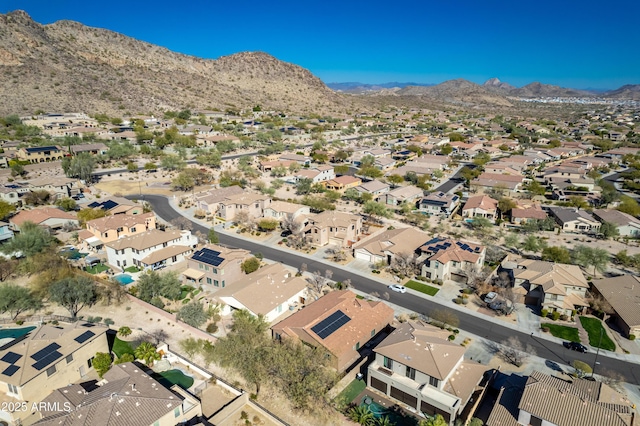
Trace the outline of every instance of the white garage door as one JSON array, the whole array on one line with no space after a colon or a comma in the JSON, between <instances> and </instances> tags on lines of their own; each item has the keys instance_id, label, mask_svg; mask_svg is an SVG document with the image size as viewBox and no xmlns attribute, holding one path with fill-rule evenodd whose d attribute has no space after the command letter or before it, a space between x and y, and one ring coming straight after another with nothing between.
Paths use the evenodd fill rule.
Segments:
<instances>
[{"instance_id":1,"label":"white garage door","mask_svg":"<svg viewBox=\"0 0 640 426\"><path fill-rule=\"evenodd\" d=\"M371 262L371 257L369 253L367 252L355 251L355 258L360 260L364 260L370 262Z\"/></svg>"}]
</instances>

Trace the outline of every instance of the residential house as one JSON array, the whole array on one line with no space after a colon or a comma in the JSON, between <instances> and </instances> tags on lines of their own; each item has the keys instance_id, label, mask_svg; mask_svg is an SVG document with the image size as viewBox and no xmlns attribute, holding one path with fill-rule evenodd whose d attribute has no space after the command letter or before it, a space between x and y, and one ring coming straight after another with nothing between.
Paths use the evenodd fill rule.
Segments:
<instances>
[{"instance_id":1,"label":"residential house","mask_svg":"<svg viewBox=\"0 0 640 426\"><path fill-rule=\"evenodd\" d=\"M434 237L423 245L420 250L423 254L424 262L422 266L422 275L429 279L443 281L448 280L452 280L466 283L470 274L480 271L483 267L487 248L476 243L455 240L438 237Z\"/></svg>"},{"instance_id":2,"label":"residential house","mask_svg":"<svg viewBox=\"0 0 640 426\"><path fill-rule=\"evenodd\" d=\"M469 198L462 208L462 216L465 218L471 218L480 217L488 219L493 223L497 219L498 205L498 201L486 195L478 195Z\"/></svg>"},{"instance_id":3,"label":"residential house","mask_svg":"<svg viewBox=\"0 0 640 426\"><path fill-rule=\"evenodd\" d=\"M579 266L527 259L521 259L512 271L514 279L514 292L522 296L521 301L526 304L538 306L550 312L558 312L571 317L573 309L580 311L585 307L589 306L586 300L586 292L589 286Z\"/></svg>"},{"instance_id":4,"label":"residential house","mask_svg":"<svg viewBox=\"0 0 640 426\"><path fill-rule=\"evenodd\" d=\"M279 160L291 161L295 161L296 162L302 166L309 166L311 163L311 159L309 156L289 153L285 153L280 155Z\"/></svg>"},{"instance_id":5,"label":"residential house","mask_svg":"<svg viewBox=\"0 0 640 426\"><path fill-rule=\"evenodd\" d=\"M409 321L402 324L373 349L376 358L368 365L367 386L398 402L402 406L429 416L442 415L448 425L453 426L456 419L471 400L487 369L484 365L463 359L467 348L448 340L449 332L420 321Z\"/></svg>"},{"instance_id":6,"label":"residential house","mask_svg":"<svg viewBox=\"0 0 640 426\"><path fill-rule=\"evenodd\" d=\"M79 321L71 324L60 323L56 325L46 324L39 326L22 337L12 340L0 347L0 401L26 402L29 406L35 402L41 402L51 391L83 379L92 372L92 360L97 352L110 353L106 334L108 327ZM23 410L19 404L5 404L0 411L0 421L13 425L20 424L33 410Z\"/></svg>"},{"instance_id":7,"label":"residential house","mask_svg":"<svg viewBox=\"0 0 640 426\"><path fill-rule=\"evenodd\" d=\"M640 337L640 278L634 275L626 274L620 276L595 280L592 281L592 290L596 295L599 294L607 301L613 310L612 319L627 337L631 336Z\"/></svg>"},{"instance_id":8,"label":"residential house","mask_svg":"<svg viewBox=\"0 0 640 426\"><path fill-rule=\"evenodd\" d=\"M376 158L373 166L382 171L387 171L393 169L396 165L397 163L395 159L388 157L383 157L379 158Z\"/></svg>"},{"instance_id":9,"label":"residential house","mask_svg":"<svg viewBox=\"0 0 640 426\"><path fill-rule=\"evenodd\" d=\"M245 193L244 189L236 185L207 191L195 195L195 201L197 208L202 210L212 215L216 215L218 212L220 207L220 203L228 197Z\"/></svg>"},{"instance_id":10,"label":"residential house","mask_svg":"<svg viewBox=\"0 0 640 426\"><path fill-rule=\"evenodd\" d=\"M270 323L282 318L292 312L297 307L303 307L307 298L307 281L301 277L297 277L279 262L263 267L252 273L243 276L231 285L217 291L214 296L216 300L222 303L224 307L222 313L229 314L235 310L245 309L255 316L263 315L266 321Z\"/></svg>"},{"instance_id":11,"label":"residential house","mask_svg":"<svg viewBox=\"0 0 640 426\"><path fill-rule=\"evenodd\" d=\"M569 179L573 180L577 179L581 179L585 177L585 171L574 167L569 167L557 166L544 171L544 178L545 184L548 184L555 180L558 181L565 181Z\"/></svg>"},{"instance_id":12,"label":"residential house","mask_svg":"<svg viewBox=\"0 0 640 426\"><path fill-rule=\"evenodd\" d=\"M80 153L88 153L94 155L104 155L109 150L108 146L102 143L92 143L90 144L85 144L71 145L70 150L72 154L76 155Z\"/></svg>"},{"instance_id":13,"label":"residential house","mask_svg":"<svg viewBox=\"0 0 640 426\"><path fill-rule=\"evenodd\" d=\"M373 180L361 184L361 185L355 187L356 190L361 194L367 193L372 195L375 199L379 196L391 190L389 184L382 182L378 180Z\"/></svg>"},{"instance_id":14,"label":"residential house","mask_svg":"<svg viewBox=\"0 0 640 426\"><path fill-rule=\"evenodd\" d=\"M310 210L309 206L282 201L272 201L269 206L264 209L264 218L273 218L280 221L286 217L294 218L295 219L310 214Z\"/></svg>"},{"instance_id":15,"label":"residential house","mask_svg":"<svg viewBox=\"0 0 640 426\"><path fill-rule=\"evenodd\" d=\"M351 245L359 240L362 233L362 217L358 215L342 212L328 210L313 216L309 216L307 224L304 230L306 240L316 246L324 246L331 243L341 247L351 247Z\"/></svg>"},{"instance_id":16,"label":"residential house","mask_svg":"<svg viewBox=\"0 0 640 426\"><path fill-rule=\"evenodd\" d=\"M387 192L379 198L384 199L384 204L394 206L400 205L404 202L409 203L415 203L417 199L423 196L424 194L423 190L414 186L408 185L410 186L401 186Z\"/></svg>"},{"instance_id":17,"label":"residential house","mask_svg":"<svg viewBox=\"0 0 640 426\"><path fill-rule=\"evenodd\" d=\"M547 218L547 212L541 208L540 204L534 204L526 206L519 204L511 210L511 223L518 225L521 225L527 222L534 220L543 220Z\"/></svg>"},{"instance_id":18,"label":"residential house","mask_svg":"<svg viewBox=\"0 0 640 426\"><path fill-rule=\"evenodd\" d=\"M30 191L28 188L21 185L11 184L0 184L0 200L4 201L11 204L16 204L21 203L20 196L25 193Z\"/></svg>"},{"instance_id":19,"label":"residential house","mask_svg":"<svg viewBox=\"0 0 640 426\"><path fill-rule=\"evenodd\" d=\"M259 164L259 169L264 172L270 172L274 168L279 167L283 167L289 170L290 164L297 164L297 162L293 160L272 160L268 161L261 161Z\"/></svg>"},{"instance_id":20,"label":"residential house","mask_svg":"<svg viewBox=\"0 0 640 426\"><path fill-rule=\"evenodd\" d=\"M347 175L343 175L324 182L326 190L332 190L342 192L350 188L354 188L362 184L362 180L356 177Z\"/></svg>"},{"instance_id":21,"label":"residential house","mask_svg":"<svg viewBox=\"0 0 640 426\"><path fill-rule=\"evenodd\" d=\"M387 264L392 264L394 257L400 254L419 254L419 249L429 238L428 234L414 228L395 228L372 235L364 239L353 245L353 255L355 259L364 260L372 264L384 261Z\"/></svg>"},{"instance_id":22,"label":"residential house","mask_svg":"<svg viewBox=\"0 0 640 426\"><path fill-rule=\"evenodd\" d=\"M10 224L2 221L0 221L0 242L2 242L13 238L14 234L10 227Z\"/></svg>"},{"instance_id":23,"label":"residential house","mask_svg":"<svg viewBox=\"0 0 640 426\"><path fill-rule=\"evenodd\" d=\"M313 183L320 183L335 179L335 172L333 166L327 165L319 165L298 171L294 177L294 181L296 182L304 178L311 179Z\"/></svg>"},{"instance_id":24,"label":"residential house","mask_svg":"<svg viewBox=\"0 0 640 426\"><path fill-rule=\"evenodd\" d=\"M485 172L472 181L471 182L471 187L481 192L489 193L498 192L504 195L513 196L520 190L525 177L518 175L510 175L490 173Z\"/></svg>"},{"instance_id":25,"label":"residential house","mask_svg":"<svg viewBox=\"0 0 640 426\"><path fill-rule=\"evenodd\" d=\"M582 379L567 380L534 370L527 379L524 386L507 384L500 389L494 406L485 424L489 426L552 425L561 426L632 426L636 423L634 407L626 397L604 383Z\"/></svg>"},{"instance_id":26,"label":"residential house","mask_svg":"<svg viewBox=\"0 0 640 426\"><path fill-rule=\"evenodd\" d=\"M69 197L80 192L79 183L77 179L62 177L56 177L55 179L47 178L40 178L31 180L22 184L32 191L39 191L43 190L48 192L55 197Z\"/></svg>"},{"instance_id":27,"label":"residential house","mask_svg":"<svg viewBox=\"0 0 640 426\"><path fill-rule=\"evenodd\" d=\"M436 191L429 194L418 202L418 207L421 212L431 215L450 217L454 214L460 204L460 197L455 194L448 194L440 191Z\"/></svg>"},{"instance_id":28,"label":"residential house","mask_svg":"<svg viewBox=\"0 0 640 426\"><path fill-rule=\"evenodd\" d=\"M23 223L27 222L31 222L35 224L48 227L52 229L59 229L66 225L77 227L79 226L79 221L75 215L53 207L41 207L30 210L22 210L8 220L14 229L19 231Z\"/></svg>"},{"instance_id":29,"label":"residential house","mask_svg":"<svg viewBox=\"0 0 640 426\"><path fill-rule=\"evenodd\" d=\"M22 161L28 161L31 163L37 163L54 161L63 159L64 153L59 146L41 146L43 147L19 148L16 152L16 157Z\"/></svg>"},{"instance_id":30,"label":"residential house","mask_svg":"<svg viewBox=\"0 0 640 426\"><path fill-rule=\"evenodd\" d=\"M77 425L94 425L99 422L103 426L138 425L171 426L179 424L187 424L191 420L199 419L202 415L201 401L175 383L169 389L152 377L154 372L140 364L128 362L113 365L98 384L88 389L81 384L74 384L55 390L42 401L44 408L35 414L42 418L33 424L38 426Z\"/></svg>"},{"instance_id":31,"label":"residential house","mask_svg":"<svg viewBox=\"0 0 640 426\"><path fill-rule=\"evenodd\" d=\"M95 201L87 205L87 207L96 209L97 208L104 210L111 215L118 215L122 214L131 215L142 214L144 210L143 206L137 202L120 197L110 197L99 201Z\"/></svg>"},{"instance_id":32,"label":"residential house","mask_svg":"<svg viewBox=\"0 0 640 426\"><path fill-rule=\"evenodd\" d=\"M206 246L196 251L187 260L188 268L182 274L186 282L197 286L201 286L210 292L214 292L220 288L225 288L227 284L231 284L240 280L244 275L241 266L242 262L250 257L250 252L247 250L230 248L212 244L207 244Z\"/></svg>"},{"instance_id":33,"label":"residential house","mask_svg":"<svg viewBox=\"0 0 640 426\"><path fill-rule=\"evenodd\" d=\"M155 229L119 239L105 244L109 264L123 270L127 267L134 265L143 269L157 270L174 264L186 259L197 245L197 239L189 230L177 231L162 231Z\"/></svg>"},{"instance_id":34,"label":"residential house","mask_svg":"<svg viewBox=\"0 0 640 426\"><path fill-rule=\"evenodd\" d=\"M82 235L79 236L86 248L92 247L96 249L100 249L105 244L123 237L134 235L145 232L152 229L156 229L156 217L153 212L141 214L133 215L120 214L107 216L86 222L85 226L86 228Z\"/></svg>"},{"instance_id":35,"label":"residential house","mask_svg":"<svg viewBox=\"0 0 640 426\"><path fill-rule=\"evenodd\" d=\"M277 340L290 338L298 340L313 347L324 349L330 358L330 365L340 372L347 370L361 359L361 351L369 341L388 328L394 319L394 310L381 301L372 301L357 298L355 293L348 290L332 291L306 306L292 315L279 322L271 327L273 337Z\"/></svg>"},{"instance_id":36,"label":"residential house","mask_svg":"<svg viewBox=\"0 0 640 426\"><path fill-rule=\"evenodd\" d=\"M616 226L620 236L626 236L634 238L640 237L640 220L626 213L617 210L595 209L593 212L593 216L601 222L605 222L610 223Z\"/></svg>"},{"instance_id":37,"label":"residential house","mask_svg":"<svg viewBox=\"0 0 640 426\"><path fill-rule=\"evenodd\" d=\"M521 175L519 171L514 169L507 164L499 162L491 162L484 165L484 172L488 173L514 175L514 176Z\"/></svg>"},{"instance_id":38,"label":"residential house","mask_svg":"<svg viewBox=\"0 0 640 426\"><path fill-rule=\"evenodd\" d=\"M249 219L254 219L263 217L265 208L269 206L271 202L271 198L267 195L243 192L242 194L231 195L220 201L217 215L224 220L228 222L233 222L237 215L241 213L246 213Z\"/></svg>"},{"instance_id":39,"label":"residential house","mask_svg":"<svg viewBox=\"0 0 640 426\"><path fill-rule=\"evenodd\" d=\"M563 231L566 232L587 233L598 232L601 224L590 214L586 211L573 208L550 207L549 211Z\"/></svg>"}]
</instances>

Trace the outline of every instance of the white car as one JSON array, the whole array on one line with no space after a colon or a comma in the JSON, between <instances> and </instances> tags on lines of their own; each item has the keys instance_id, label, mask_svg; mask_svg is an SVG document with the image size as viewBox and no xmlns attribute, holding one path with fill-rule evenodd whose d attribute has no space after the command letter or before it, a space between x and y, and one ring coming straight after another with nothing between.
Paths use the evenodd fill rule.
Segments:
<instances>
[{"instance_id":1,"label":"white car","mask_svg":"<svg viewBox=\"0 0 640 426\"><path fill-rule=\"evenodd\" d=\"M485 296L484 301L485 303L489 304L493 302L496 298L497 297L497 293L493 292L490 292Z\"/></svg>"},{"instance_id":2,"label":"white car","mask_svg":"<svg viewBox=\"0 0 640 426\"><path fill-rule=\"evenodd\" d=\"M404 293L406 293L406 287L405 287L401 285L393 284L388 286L389 289L395 292Z\"/></svg>"}]
</instances>

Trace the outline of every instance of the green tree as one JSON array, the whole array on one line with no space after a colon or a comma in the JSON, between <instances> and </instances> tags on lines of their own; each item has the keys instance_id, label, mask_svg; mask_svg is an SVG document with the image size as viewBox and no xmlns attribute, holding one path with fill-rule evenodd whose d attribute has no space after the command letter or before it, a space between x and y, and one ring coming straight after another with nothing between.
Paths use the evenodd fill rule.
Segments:
<instances>
[{"instance_id":1,"label":"green tree","mask_svg":"<svg viewBox=\"0 0 640 426\"><path fill-rule=\"evenodd\" d=\"M310 193L313 184L313 180L309 178L300 178L296 184L296 194L301 195L305 195Z\"/></svg>"},{"instance_id":2,"label":"green tree","mask_svg":"<svg viewBox=\"0 0 640 426\"><path fill-rule=\"evenodd\" d=\"M258 221L257 225L259 229L266 232L270 232L275 230L278 226L279 224L277 220L269 218L265 218Z\"/></svg>"},{"instance_id":3,"label":"green tree","mask_svg":"<svg viewBox=\"0 0 640 426\"><path fill-rule=\"evenodd\" d=\"M373 167L375 163L375 157L371 155L366 155L361 158L360 163L360 169L368 168L369 167Z\"/></svg>"},{"instance_id":4,"label":"green tree","mask_svg":"<svg viewBox=\"0 0 640 426\"><path fill-rule=\"evenodd\" d=\"M130 327L126 326L123 326L118 329L117 334L118 334L124 337L131 335L132 331Z\"/></svg>"},{"instance_id":5,"label":"green tree","mask_svg":"<svg viewBox=\"0 0 640 426\"><path fill-rule=\"evenodd\" d=\"M446 155L448 155L452 153L453 152L453 148L449 143L442 145L440 149L441 154Z\"/></svg>"},{"instance_id":6,"label":"green tree","mask_svg":"<svg viewBox=\"0 0 640 426\"><path fill-rule=\"evenodd\" d=\"M625 195L620 197L620 203L616 210L629 214L635 217L640 216L640 206L636 200L630 197Z\"/></svg>"},{"instance_id":7,"label":"green tree","mask_svg":"<svg viewBox=\"0 0 640 426\"><path fill-rule=\"evenodd\" d=\"M558 263L568 264L571 263L571 256L570 251L563 247L554 246L543 248L541 255L542 260Z\"/></svg>"},{"instance_id":8,"label":"green tree","mask_svg":"<svg viewBox=\"0 0 640 426\"><path fill-rule=\"evenodd\" d=\"M469 224L471 228L482 233L486 232L491 229L493 225L491 221L487 218L483 217L475 217Z\"/></svg>"},{"instance_id":9,"label":"green tree","mask_svg":"<svg viewBox=\"0 0 640 426\"><path fill-rule=\"evenodd\" d=\"M177 314L177 319L182 321L194 327L198 328L207 321L208 317L207 313L205 311L203 304L199 302L192 301L192 302L187 304L180 308Z\"/></svg>"},{"instance_id":10,"label":"green tree","mask_svg":"<svg viewBox=\"0 0 640 426\"><path fill-rule=\"evenodd\" d=\"M92 361L92 365L98 374L99 378L103 378L104 374L110 370L112 363L111 355L108 353L97 352Z\"/></svg>"},{"instance_id":11,"label":"green tree","mask_svg":"<svg viewBox=\"0 0 640 426\"><path fill-rule=\"evenodd\" d=\"M600 233L607 239L615 238L619 236L619 231L618 226L610 222L608 222L604 221L600 227Z\"/></svg>"},{"instance_id":12,"label":"green tree","mask_svg":"<svg viewBox=\"0 0 640 426\"><path fill-rule=\"evenodd\" d=\"M24 256L29 257L47 250L54 244L54 239L47 230L31 222L24 222L20 228L20 232L11 240L4 244L1 248L3 252L9 254L19 252L21 252Z\"/></svg>"},{"instance_id":13,"label":"green tree","mask_svg":"<svg viewBox=\"0 0 640 426\"><path fill-rule=\"evenodd\" d=\"M149 342L143 342L134 350L134 354L137 359L143 360L146 365L150 367L153 366L154 362L161 359L161 355L157 350L156 346Z\"/></svg>"},{"instance_id":14,"label":"green tree","mask_svg":"<svg viewBox=\"0 0 640 426\"><path fill-rule=\"evenodd\" d=\"M178 156L173 154L169 154L162 157L161 162L162 167L168 170L180 170L184 168L187 164Z\"/></svg>"},{"instance_id":15,"label":"green tree","mask_svg":"<svg viewBox=\"0 0 640 426\"><path fill-rule=\"evenodd\" d=\"M222 158L221 154L217 149L213 148L208 152L203 154L196 157L196 162L201 165L205 165L211 167L219 168L222 162Z\"/></svg>"},{"instance_id":16,"label":"green tree","mask_svg":"<svg viewBox=\"0 0 640 426\"><path fill-rule=\"evenodd\" d=\"M192 337L187 338L182 340L178 343L190 360L195 354L201 350L202 346L202 342L199 340Z\"/></svg>"},{"instance_id":17,"label":"green tree","mask_svg":"<svg viewBox=\"0 0 640 426\"><path fill-rule=\"evenodd\" d=\"M124 353L119 357L118 357L114 363L115 364L120 364L124 363L131 362L135 361L135 358L133 354L129 353Z\"/></svg>"},{"instance_id":18,"label":"green tree","mask_svg":"<svg viewBox=\"0 0 640 426\"><path fill-rule=\"evenodd\" d=\"M541 240L536 236L534 235L530 235L525 238L525 239L522 244L522 249L526 251L533 252L535 253L541 250L542 248L540 245Z\"/></svg>"},{"instance_id":19,"label":"green tree","mask_svg":"<svg viewBox=\"0 0 640 426\"><path fill-rule=\"evenodd\" d=\"M372 179L379 178L383 176L383 172L377 168L372 166L368 167L361 167L358 173L359 175Z\"/></svg>"},{"instance_id":20,"label":"green tree","mask_svg":"<svg viewBox=\"0 0 640 426\"><path fill-rule=\"evenodd\" d=\"M510 214L511 210L517 206L516 202L510 198L504 197L500 199L498 203L498 207L502 215L505 215Z\"/></svg>"},{"instance_id":21,"label":"green tree","mask_svg":"<svg viewBox=\"0 0 640 426\"><path fill-rule=\"evenodd\" d=\"M213 227L209 229L208 235L208 239L209 243L216 244L220 243L219 242L219 238Z\"/></svg>"},{"instance_id":22,"label":"green tree","mask_svg":"<svg viewBox=\"0 0 640 426\"><path fill-rule=\"evenodd\" d=\"M572 365L575 370L576 375L581 378L586 376L587 375L592 373L593 371L590 365L582 361L578 360L573 360Z\"/></svg>"},{"instance_id":23,"label":"green tree","mask_svg":"<svg viewBox=\"0 0 640 426\"><path fill-rule=\"evenodd\" d=\"M580 245L574 248L573 255L574 262L586 269L591 266L593 267L593 271L594 277L599 272L604 272L610 260L610 256L607 250L596 247L594 248L582 245Z\"/></svg>"},{"instance_id":24,"label":"green tree","mask_svg":"<svg viewBox=\"0 0 640 426\"><path fill-rule=\"evenodd\" d=\"M78 219L82 225L89 221L107 216L109 212L100 208L92 209L94 208L85 208L80 210L77 214Z\"/></svg>"},{"instance_id":25,"label":"green tree","mask_svg":"<svg viewBox=\"0 0 640 426\"><path fill-rule=\"evenodd\" d=\"M241 269L245 274L249 274L259 269L261 264L260 260L255 257L251 257L251 258L245 260L241 265Z\"/></svg>"},{"instance_id":26,"label":"green tree","mask_svg":"<svg viewBox=\"0 0 640 426\"><path fill-rule=\"evenodd\" d=\"M95 158L89 152L84 152L76 155L71 159L67 169L64 170L67 177L71 177L80 179L88 183L88 184L92 182L92 174L95 168Z\"/></svg>"},{"instance_id":27,"label":"green tree","mask_svg":"<svg viewBox=\"0 0 640 426\"><path fill-rule=\"evenodd\" d=\"M72 318L76 318L78 312L85 307L91 306L96 302L98 295L97 287L94 281L88 277L80 275L66 278L52 284L49 290L49 296L50 300L60 305L68 310Z\"/></svg>"},{"instance_id":28,"label":"green tree","mask_svg":"<svg viewBox=\"0 0 640 426\"><path fill-rule=\"evenodd\" d=\"M401 184L404 180L405 179L401 176L397 174L393 174L386 177L387 181L392 185L390 186L396 187Z\"/></svg>"},{"instance_id":29,"label":"green tree","mask_svg":"<svg viewBox=\"0 0 640 426\"><path fill-rule=\"evenodd\" d=\"M438 414L434 417L426 420L421 420L418 425L419 426L448 426L449 424L444 418L442 415Z\"/></svg>"},{"instance_id":30,"label":"green tree","mask_svg":"<svg viewBox=\"0 0 640 426\"><path fill-rule=\"evenodd\" d=\"M177 177L172 180L171 185L171 189L174 190L189 191L195 187L195 182L193 178L189 175L182 172Z\"/></svg>"},{"instance_id":31,"label":"green tree","mask_svg":"<svg viewBox=\"0 0 640 426\"><path fill-rule=\"evenodd\" d=\"M524 189L533 196L538 195L544 195L546 192L546 188L537 181L535 180L531 180L528 184L524 185Z\"/></svg>"},{"instance_id":32,"label":"green tree","mask_svg":"<svg viewBox=\"0 0 640 426\"><path fill-rule=\"evenodd\" d=\"M0 286L0 313L9 313L13 321L23 312L30 310L36 311L42 307L42 300L33 293L28 288L12 284L4 284Z\"/></svg>"},{"instance_id":33,"label":"green tree","mask_svg":"<svg viewBox=\"0 0 640 426\"><path fill-rule=\"evenodd\" d=\"M368 426L373 426L375 421L375 417L372 411L366 406L359 405L354 407L350 408L347 414L350 420L361 425Z\"/></svg>"},{"instance_id":34,"label":"green tree","mask_svg":"<svg viewBox=\"0 0 640 426\"><path fill-rule=\"evenodd\" d=\"M60 207L64 210L67 211L71 211L76 209L77 208L77 204L75 200L69 197L66 197L59 199L56 201L56 205Z\"/></svg>"},{"instance_id":35,"label":"green tree","mask_svg":"<svg viewBox=\"0 0 640 426\"><path fill-rule=\"evenodd\" d=\"M26 175L27 173L23 166L19 163L17 162L13 162L15 163L11 163L10 167L11 171L11 176L15 177L18 176L22 177Z\"/></svg>"},{"instance_id":36,"label":"green tree","mask_svg":"<svg viewBox=\"0 0 640 426\"><path fill-rule=\"evenodd\" d=\"M369 201L364 204L362 211L366 214L373 218L376 217L390 218L393 216L393 212L384 205L384 204L373 201Z\"/></svg>"},{"instance_id":37,"label":"green tree","mask_svg":"<svg viewBox=\"0 0 640 426\"><path fill-rule=\"evenodd\" d=\"M31 191L27 193L22 196L22 200L24 204L31 205L35 206L48 204L51 197L51 195L48 191L44 190L34 190L36 191Z\"/></svg>"},{"instance_id":38,"label":"green tree","mask_svg":"<svg viewBox=\"0 0 640 426\"><path fill-rule=\"evenodd\" d=\"M158 301L161 296L171 300L177 300L181 294L181 284L175 272L168 272L161 275L154 271L152 271L141 275L137 283L137 295L140 299L153 304Z\"/></svg>"},{"instance_id":39,"label":"green tree","mask_svg":"<svg viewBox=\"0 0 640 426\"><path fill-rule=\"evenodd\" d=\"M347 174L349 170L349 166L347 165L336 165L338 166L334 166L334 173L339 176Z\"/></svg>"},{"instance_id":40,"label":"green tree","mask_svg":"<svg viewBox=\"0 0 640 426\"><path fill-rule=\"evenodd\" d=\"M507 248L511 248L517 252L519 252L521 246L521 242L518 235L514 233L508 233L504 238L504 243Z\"/></svg>"},{"instance_id":41,"label":"green tree","mask_svg":"<svg viewBox=\"0 0 640 426\"><path fill-rule=\"evenodd\" d=\"M9 203L3 200L0 200L0 220L4 220L5 219L15 211L16 209L15 205Z\"/></svg>"}]
</instances>

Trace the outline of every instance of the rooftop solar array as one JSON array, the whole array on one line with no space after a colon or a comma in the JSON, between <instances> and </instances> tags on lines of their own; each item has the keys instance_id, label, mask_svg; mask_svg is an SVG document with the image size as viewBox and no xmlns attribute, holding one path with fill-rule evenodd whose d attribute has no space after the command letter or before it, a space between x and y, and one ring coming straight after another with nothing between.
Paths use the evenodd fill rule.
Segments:
<instances>
[{"instance_id":1,"label":"rooftop solar array","mask_svg":"<svg viewBox=\"0 0 640 426\"><path fill-rule=\"evenodd\" d=\"M6 362L10 364L14 364L17 361L22 357L22 355L9 351L3 356L0 360Z\"/></svg>"},{"instance_id":2,"label":"rooftop solar array","mask_svg":"<svg viewBox=\"0 0 640 426\"><path fill-rule=\"evenodd\" d=\"M95 336L95 333L91 331L87 331L82 334L74 339L77 342L81 344L83 343L92 337Z\"/></svg>"},{"instance_id":3,"label":"rooftop solar array","mask_svg":"<svg viewBox=\"0 0 640 426\"><path fill-rule=\"evenodd\" d=\"M103 209L104 210L109 210L119 205L119 204L111 200L106 200L108 201L100 202L93 202L88 205L88 207L93 208L99 207Z\"/></svg>"},{"instance_id":4,"label":"rooftop solar array","mask_svg":"<svg viewBox=\"0 0 640 426\"><path fill-rule=\"evenodd\" d=\"M209 264L216 267L220 265L225 259L219 256L220 252L206 248L197 251L193 254L192 259L198 261Z\"/></svg>"},{"instance_id":5,"label":"rooftop solar array","mask_svg":"<svg viewBox=\"0 0 640 426\"><path fill-rule=\"evenodd\" d=\"M38 147L26 148L26 151L29 152L39 152L52 151L56 151L59 149L55 146L46 146L42 147Z\"/></svg>"},{"instance_id":6,"label":"rooftop solar array","mask_svg":"<svg viewBox=\"0 0 640 426\"><path fill-rule=\"evenodd\" d=\"M20 369L20 367L12 364L13 365L10 365L4 370L2 372L3 375L11 377L14 374Z\"/></svg>"},{"instance_id":7,"label":"rooftop solar array","mask_svg":"<svg viewBox=\"0 0 640 426\"><path fill-rule=\"evenodd\" d=\"M316 334L322 339L324 339L332 334L352 319L349 317L340 310L338 310L311 328L312 331Z\"/></svg>"},{"instance_id":8,"label":"rooftop solar array","mask_svg":"<svg viewBox=\"0 0 640 426\"><path fill-rule=\"evenodd\" d=\"M32 365L35 369L39 371L58 359L62 357L62 354L56 351L62 347L56 343L51 344L30 356L37 362Z\"/></svg>"}]
</instances>

